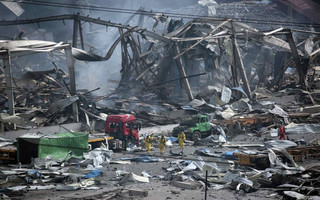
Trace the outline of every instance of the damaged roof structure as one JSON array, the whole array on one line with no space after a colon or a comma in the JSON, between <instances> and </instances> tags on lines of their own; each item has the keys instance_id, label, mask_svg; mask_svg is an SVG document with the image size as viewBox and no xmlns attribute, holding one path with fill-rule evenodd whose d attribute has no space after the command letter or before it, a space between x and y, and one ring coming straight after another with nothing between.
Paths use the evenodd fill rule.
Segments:
<instances>
[{"instance_id":1,"label":"damaged roof structure","mask_svg":"<svg viewBox=\"0 0 320 200\"><path fill-rule=\"evenodd\" d=\"M159 180L167 182L164 190L170 190L170 198L182 199L184 190L200 190L206 198L217 190L236 190L235 196L243 195L239 191L250 193L272 188L273 193L268 193L268 198L286 197L300 199L319 195L319 165L308 165L318 159L319 141L319 127L320 27L318 13L313 11L320 5L311 0L291 1L265 1L199 0L181 8L171 8L153 11L141 7L137 10L127 9L112 9L108 7L77 3L68 4L40 1L32 2L43 6L59 6L70 9L83 9L126 13L126 18L120 23L80 13L0 21L3 33L7 34L16 28L22 31L10 39L4 38L0 42L0 57L2 64L0 71L0 131L4 137L15 139L13 135L24 132L31 133L17 138L13 143L5 138L1 139L7 156L17 152L19 156L23 155L21 149L28 142L35 140L40 144L60 137L46 131L58 124L61 137L67 137L66 131L72 133L69 141L80 132L87 132L89 137L97 135L104 137L106 116L114 114L133 114L142 124L141 138L148 135L167 136L167 145L170 149L170 155L161 155L153 148L153 156L144 156L145 148L129 146L127 153L113 152L103 145L97 149L85 149L87 138L82 139L82 144L65 152L66 156L57 158L39 153L42 157L32 161L30 165L36 171L30 171L27 164L23 170L4 171L1 178L7 180L0 184L4 194L14 196L19 191L42 189L60 191L84 189L103 190L95 196L110 199L135 195L152 199L159 193L130 189L121 192L118 186L125 186L130 182L144 184L153 183L149 186L156 188ZM178 149L174 139L175 130L189 132L194 123L184 123L187 119L199 116L208 116L210 129L209 136L198 140L187 141L184 154L173 152ZM3 5L17 16L24 15L23 5L31 2L3 1ZM59 26L59 37L40 28L44 24ZM279 125L285 126L287 136L291 140L277 140ZM11 187L10 178L18 177L23 187L19 188ZM74 130L64 127L73 122L80 122L81 126ZM104 73L92 63L102 63ZM82 150L74 158L73 149ZM298 18L308 19L308 22L299 22ZM104 79L93 85L93 79ZM82 192L82 199L91 198ZM154 162L160 163L151 171ZM101 176L109 179L103 182ZM155 148L160 144L154 141ZM184 188L178 191L172 188ZM74 198L68 195L62 198Z\"/></svg>"}]
</instances>

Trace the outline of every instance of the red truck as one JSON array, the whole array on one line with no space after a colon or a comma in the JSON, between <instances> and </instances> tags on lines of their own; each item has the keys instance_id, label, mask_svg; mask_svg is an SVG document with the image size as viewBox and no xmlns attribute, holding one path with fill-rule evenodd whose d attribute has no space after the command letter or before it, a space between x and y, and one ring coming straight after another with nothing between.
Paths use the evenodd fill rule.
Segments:
<instances>
[{"instance_id":1,"label":"red truck","mask_svg":"<svg viewBox=\"0 0 320 200\"><path fill-rule=\"evenodd\" d=\"M121 148L125 149L132 143L139 145L139 131L141 127L141 124L136 122L138 121L136 119L133 115L129 114L123 114L121 115L108 115L106 119L105 128L105 133L114 138L115 139L113 139L109 141L109 148L112 149L121 149Z\"/></svg>"}]
</instances>

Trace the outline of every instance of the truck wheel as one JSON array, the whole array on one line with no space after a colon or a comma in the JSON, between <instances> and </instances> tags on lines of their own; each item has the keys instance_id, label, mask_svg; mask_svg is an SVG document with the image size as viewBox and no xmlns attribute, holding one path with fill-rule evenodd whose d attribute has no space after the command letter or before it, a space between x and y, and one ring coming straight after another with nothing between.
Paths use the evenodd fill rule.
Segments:
<instances>
[{"instance_id":1,"label":"truck wheel","mask_svg":"<svg viewBox=\"0 0 320 200\"><path fill-rule=\"evenodd\" d=\"M124 149L125 151L127 147L129 147L133 142L134 144L134 140L131 138L129 138L124 141L125 143Z\"/></svg>"},{"instance_id":2,"label":"truck wheel","mask_svg":"<svg viewBox=\"0 0 320 200\"><path fill-rule=\"evenodd\" d=\"M194 131L192 135L192 140L195 141L202 139L201 138L201 133L198 131Z\"/></svg>"}]
</instances>

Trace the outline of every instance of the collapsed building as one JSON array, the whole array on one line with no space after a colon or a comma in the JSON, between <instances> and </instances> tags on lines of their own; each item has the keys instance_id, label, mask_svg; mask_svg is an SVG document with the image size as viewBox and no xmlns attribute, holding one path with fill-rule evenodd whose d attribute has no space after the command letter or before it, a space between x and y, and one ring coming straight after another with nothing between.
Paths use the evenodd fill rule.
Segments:
<instances>
[{"instance_id":1,"label":"collapsed building","mask_svg":"<svg viewBox=\"0 0 320 200\"><path fill-rule=\"evenodd\" d=\"M243 3L218 3L211 1L199 1L198 5L185 8L189 15L182 16L176 15L172 12L152 12L142 8L136 11L122 24L79 14L72 14L38 18L0 22L1 27L10 27L25 24L59 23L67 21L71 22L73 29L71 43L30 40L23 40L22 34L15 41L2 41L0 50L3 67L1 71L1 89L0 106L2 111L0 120L2 132L18 129L25 129L82 121L86 127L82 129L91 133L104 131L104 122L107 114L132 113L143 122L143 126L160 125L179 123L188 116L201 113L210 116L210 122L222 128L230 139L239 133L254 133L260 136L270 132L281 123L291 124L287 132L293 131L291 126L315 133L319 119L319 94L318 90L320 53L319 42L319 24L297 23L269 4ZM119 66L120 80L110 80L118 85L103 95L94 95L99 88L79 90L77 81L91 80L89 73L79 78L77 68L85 62L101 62L110 60L115 53ZM112 41L107 51L99 52L89 42L92 34L87 31L84 24L89 24L95 27L105 27L112 29ZM47 66L52 66L47 70L30 71L28 67L38 61ZM22 58L21 55L39 52L51 52L39 57L44 60ZM285 20L271 23L262 19L267 15ZM225 17L233 9L238 17ZM275 159L266 164L280 165ZM316 151L312 148L310 155L317 157ZM114 66L105 66L109 71L114 70ZM249 187L248 191L256 188L246 182ZM192 16L194 9L198 11L197 16ZM22 77L14 77L17 71ZM295 124L300 122L307 123L300 126ZM297 167L293 161L291 167Z\"/></svg>"},{"instance_id":2,"label":"collapsed building","mask_svg":"<svg viewBox=\"0 0 320 200\"><path fill-rule=\"evenodd\" d=\"M232 98L234 102L244 96L251 100L255 99L254 89L261 87L274 91L278 91L291 84L306 90L316 87L314 80L317 78L316 67L319 60L317 44L317 31L300 30L285 28L279 28L266 32L262 32L247 24L229 19L224 20L212 18L197 18L189 20L175 19L166 16L161 13L154 13L141 10L136 11L140 15L138 27L133 27L128 25L121 25L106 21L78 15L66 15L39 19L2 22L1 25L25 24L59 20L74 20L74 26L72 50L77 59L89 61L101 61L110 59L117 46L121 46L121 77L118 86L114 92L119 99L114 103L119 106L123 104L127 105L126 109L134 109L138 101L142 102L139 107L144 107L149 112L160 115L161 105L143 106L143 102L158 101L176 106L181 106L195 99L204 99L207 103L220 106L230 101L221 102L219 98L223 87L233 88ZM118 28L120 34L110 48L104 58L96 54L75 49L79 37L82 49L85 47L81 25L84 21L110 27ZM160 31L162 35L139 27L143 27L143 15L150 15L153 29ZM128 103L121 102L121 98L125 99L136 98L136 100ZM300 37L298 46L294 40L293 33ZM24 102L27 95L23 95L19 100ZM105 96L112 99L115 94L110 94ZM61 81L59 86L68 89ZM46 101L55 102L50 97ZM75 87L71 94L76 95ZM127 24L132 20L133 16L125 23ZM56 71L59 69L54 64ZM171 107L165 109L176 109Z\"/></svg>"}]
</instances>

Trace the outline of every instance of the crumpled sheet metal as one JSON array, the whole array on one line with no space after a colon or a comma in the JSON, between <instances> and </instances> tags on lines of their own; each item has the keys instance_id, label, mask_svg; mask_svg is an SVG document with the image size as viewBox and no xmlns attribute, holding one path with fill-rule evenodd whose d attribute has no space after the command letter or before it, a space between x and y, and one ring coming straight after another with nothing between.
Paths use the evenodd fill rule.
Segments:
<instances>
[{"instance_id":1,"label":"crumpled sheet metal","mask_svg":"<svg viewBox=\"0 0 320 200\"><path fill-rule=\"evenodd\" d=\"M200 188L202 184L200 182L188 181L173 181L172 184L174 186L185 189L195 190L199 188L199 186Z\"/></svg>"},{"instance_id":2,"label":"crumpled sheet metal","mask_svg":"<svg viewBox=\"0 0 320 200\"><path fill-rule=\"evenodd\" d=\"M275 115L277 115L284 118L288 118L290 116L279 106L277 105L276 104L272 110L270 109L267 111Z\"/></svg>"},{"instance_id":3,"label":"crumpled sheet metal","mask_svg":"<svg viewBox=\"0 0 320 200\"><path fill-rule=\"evenodd\" d=\"M58 43L48 41L34 40L0 40L0 46L1 51L11 50L10 51L12 56L13 55L20 55L27 54L31 52L48 52L61 48L66 47L69 45L67 44L63 44L62 42Z\"/></svg>"},{"instance_id":4,"label":"crumpled sheet metal","mask_svg":"<svg viewBox=\"0 0 320 200\"><path fill-rule=\"evenodd\" d=\"M301 134L301 135L309 133L320 133L320 124L295 124L291 123L285 127L286 134Z\"/></svg>"},{"instance_id":5,"label":"crumpled sheet metal","mask_svg":"<svg viewBox=\"0 0 320 200\"><path fill-rule=\"evenodd\" d=\"M35 191L40 190L49 190L56 189L56 186L54 185L47 185L43 186L39 185L30 185L29 187L28 185L28 190L37 190Z\"/></svg>"},{"instance_id":6,"label":"crumpled sheet metal","mask_svg":"<svg viewBox=\"0 0 320 200\"><path fill-rule=\"evenodd\" d=\"M251 112L253 110L252 106L248 103L249 99L241 99L238 101L234 102L231 106L232 109L237 111L240 112Z\"/></svg>"},{"instance_id":7,"label":"crumpled sheet metal","mask_svg":"<svg viewBox=\"0 0 320 200\"><path fill-rule=\"evenodd\" d=\"M242 183L248 185L252 187L253 186L253 182L245 177L243 177L238 174L234 174L229 171L227 171L223 179L227 182L238 181L236 182Z\"/></svg>"},{"instance_id":8,"label":"crumpled sheet metal","mask_svg":"<svg viewBox=\"0 0 320 200\"><path fill-rule=\"evenodd\" d=\"M144 163L151 162L155 162L162 161L158 158L147 156L137 156L139 157L129 158L121 158L121 160L130 160L132 162L146 162Z\"/></svg>"},{"instance_id":9,"label":"crumpled sheet metal","mask_svg":"<svg viewBox=\"0 0 320 200\"><path fill-rule=\"evenodd\" d=\"M231 98L232 93L231 89L230 89L227 87L223 86L222 89L221 96L221 100L225 103L229 103L229 102Z\"/></svg>"},{"instance_id":10,"label":"crumpled sheet metal","mask_svg":"<svg viewBox=\"0 0 320 200\"><path fill-rule=\"evenodd\" d=\"M283 148L277 149L279 148L274 148L271 150L276 151L279 153L280 153L288 159L286 160L289 160L291 165L293 165L295 167L299 167L295 162L293 158L286 150L287 149L281 149Z\"/></svg>"},{"instance_id":11,"label":"crumpled sheet metal","mask_svg":"<svg viewBox=\"0 0 320 200\"><path fill-rule=\"evenodd\" d=\"M221 116L225 119L229 119L233 117L235 114L235 113L229 106L228 108L221 112Z\"/></svg>"},{"instance_id":12,"label":"crumpled sheet metal","mask_svg":"<svg viewBox=\"0 0 320 200\"><path fill-rule=\"evenodd\" d=\"M299 166L295 163L293 159L288 153L285 149L268 149L268 155L270 163L270 167L275 167L279 166L286 170L287 171L281 172L284 174L295 174L305 170L303 167ZM278 151L290 161L290 163L288 163L292 166L288 166L288 165L283 163L275 153L274 151Z\"/></svg>"},{"instance_id":13,"label":"crumpled sheet metal","mask_svg":"<svg viewBox=\"0 0 320 200\"><path fill-rule=\"evenodd\" d=\"M77 186L73 186L63 185L59 184L58 186L57 184L56 191L72 191L81 189L81 187Z\"/></svg>"},{"instance_id":14,"label":"crumpled sheet metal","mask_svg":"<svg viewBox=\"0 0 320 200\"><path fill-rule=\"evenodd\" d=\"M195 146L196 145L209 144L217 145L220 144L225 143L227 142L226 137L222 134L218 134L220 135L210 135L205 138L199 139L201 140L194 141Z\"/></svg>"},{"instance_id":15,"label":"crumpled sheet metal","mask_svg":"<svg viewBox=\"0 0 320 200\"><path fill-rule=\"evenodd\" d=\"M148 174L144 169L141 173L143 176L144 177L148 177L148 178L152 177L152 176Z\"/></svg>"},{"instance_id":16,"label":"crumpled sheet metal","mask_svg":"<svg viewBox=\"0 0 320 200\"><path fill-rule=\"evenodd\" d=\"M95 148L95 149L89 152L83 154L84 158L88 160L93 160L93 163L94 167L99 168L103 167L101 165L105 162L110 162L112 155L113 152L110 150L102 148Z\"/></svg>"},{"instance_id":17,"label":"crumpled sheet metal","mask_svg":"<svg viewBox=\"0 0 320 200\"><path fill-rule=\"evenodd\" d=\"M212 157L216 157L221 158L222 156L222 154L212 153L211 153L209 149L200 149L202 150L197 150L193 153L200 155L200 154L203 155Z\"/></svg>"},{"instance_id":18,"label":"crumpled sheet metal","mask_svg":"<svg viewBox=\"0 0 320 200\"><path fill-rule=\"evenodd\" d=\"M222 180L220 172L220 170L217 165L216 163L205 163L202 168L202 173L205 174L207 173L205 172L208 172L208 176L210 176L214 173L217 173L219 181L220 180Z\"/></svg>"},{"instance_id":19,"label":"crumpled sheet metal","mask_svg":"<svg viewBox=\"0 0 320 200\"><path fill-rule=\"evenodd\" d=\"M63 99L55 103L50 106L47 112L48 115L52 115L58 112L63 110L66 107L72 104L78 100L79 100L79 97L75 95L76 96L71 96L71 97L67 99Z\"/></svg>"},{"instance_id":20,"label":"crumpled sheet metal","mask_svg":"<svg viewBox=\"0 0 320 200\"><path fill-rule=\"evenodd\" d=\"M101 61L105 60L104 58L100 56L84 50L75 48L72 48L72 54L75 59L85 61Z\"/></svg>"},{"instance_id":21,"label":"crumpled sheet metal","mask_svg":"<svg viewBox=\"0 0 320 200\"><path fill-rule=\"evenodd\" d=\"M270 141L266 141L265 143L265 147L268 148L278 148L282 149L292 147L298 146L297 145L296 143L289 140L272 140Z\"/></svg>"},{"instance_id":22,"label":"crumpled sheet metal","mask_svg":"<svg viewBox=\"0 0 320 200\"><path fill-rule=\"evenodd\" d=\"M22 118L16 115L10 115L6 113L0 113L0 122L7 123L13 123L19 125L26 125L27 122Z\"/></svg>"},{"instance_id":23,"label":"crumpled sheet metal","mask_svg":"<svg viewBox=\"0 0 320 200\"><path fill-rule=\"evenodd\" d=\"M243 97L248 97L246 93L242 87L234 87L230 89L233 90L234 90L239 92L243 94L245 96Z\"/></svg>"},{"instance_id":24,"label":"crumpled sheet metal","mask_svg":"<svg viewBox=\"0 0 320 200\"><path fill-rule=\"evenodd\" d=\"M193 99L193 100L186 105L187 106L183 106L180 108L188 110L190 109L190 107L197 110L210 110L214 111L217 110L221 110L221 107L220 106L216 106L211 104L209 104L205 101L202 98L201 100L197 99Z\"/></svg>"},{"instance_id":25,"label":"crumpled sheet metal","mask_svg":"<svg viewBox=\"0 0 320 200\"><path fill-rule=\"evenodd\" d=\"M184 153L180 150L179 152L174 152L173 149L169 149L171 150L169 151L171 155L176 156L182 156L183 154Z\"/></svg>"},{"instance_id":26,"label":"crumpled sheet metal","mask_svg":"<svg viewBox=\"0 0 320 200\"><path fill-rule=\"evenodd\" d=\"M227 139L225 138L227 138L225 132L222 127L218 125L214 125L213 127L215 131L217 131L219 134L219 140L221 142L226 142ZM221 135L223 138L220 137Z\"/></svg>"},{"instance_id":27,"label":"crumpled sheet metal","mask_svg":"<svg viewBox=\"0 0 320 200\"><path fill-rule=\"evenodd\" d=\"M206 104L207 103L203 100L195 99L193 100L186 105L190 106L194 108L197 108L201 106Z\"/></svg>"},{"instance_id":28,"label":"crumpled sheet metal","mask_svg":"<svg viewBox=\"0 0 320 200\"><path fill-rule=\"evenodd\" d=\"M149 177L140 176L135 174L131 172L128 176L129 176L129 179L127 180L135 182L137 182L135 181L145 183L149 183Z\"/></svg>"},{"instance_id":29,"label":"crumpled sheet metal","mask_svg":"<svg viewBox=\"0 0 320 200\"><path fill-rule=\"evenodd\" d=\"M51 42L50 41L32 40L0 40L0 47L4 52L7 48L11 53L12 51L12 56L30 54L30 52L38 53L41 52L49 52L55 50L64 48L69 46L68 44ZM86 61L100 61L107 60L107 58L102 57L96 54L91 53L91 52L76 48L72 47L72 54L75 59Z\"/></svg>"},{"instance_id":30,"label":"crumpled sheet metal","mask_svg":"<svg viewBox=\"0 0 320 200\"><path fill-rule=\"evenodd\" d=\"M298 200L303 200L307 199L307 196L304 195L294 191L284 191L284 195L290 197L288 198L292 198Z\"/></svg>"},{"instance_id":31,"label":"crumpled sheet metal","mask_svg":"<svg viewBox=\"0 0 320 200\"><path fill-rule=\"evenodd\" d=\"M96 182L94 178L90 178L82 180L80 182L69 184L65 186L69 186L77 188L77 187L81 188L85 188L90 187L96 184Z\"/></svg>"},{"instance_id":32,"label":"crumpled sheet metal","mask_svg":"<svg viewBox=\"0 0 320 200\"><path fill-rule=\"evenodd\" d=\"M203 169L203 167L206 163L200 155L198 158L197 156L197 160L191 162L195 163L193 164L196 165L196 167L202 171Z\"/></svg>"},{"instance_id":33,"label":"crumpled sheet metal","mask_svg":"<svg viewBox=\"0 0 320 200\"><path fill-rule=\"evenodd\" d=\"M193 161L191 162L190 163L190 164L185 167L179 172L178 173L178 174L187 172L188 171L192 171L197 169L197 166L195 162Z\"/></svg>"}]
</instances>

